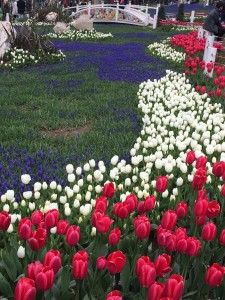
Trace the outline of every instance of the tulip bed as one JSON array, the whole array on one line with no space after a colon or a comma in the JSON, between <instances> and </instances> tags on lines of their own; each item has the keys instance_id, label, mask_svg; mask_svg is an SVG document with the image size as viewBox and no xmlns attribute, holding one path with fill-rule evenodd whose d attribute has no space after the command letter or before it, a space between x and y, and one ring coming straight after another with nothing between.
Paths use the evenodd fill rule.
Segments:
<instances>
[{"instance_id":1,"label":"tulip bed","mask_svg":"<svg viewBox=\"0 0 225 300\"><path fill-rule=\"evenodd\" d=\"M111 168L107 170L103 162L96 163L92 160L80 167L74 169L73 165L67 165L68 182L65 188L55 182L47 183L36 182L31 191L24 191L20 203L15 202L15 192L9 189L1 198L0 228L2 237L0 291L5 297L19 299L61 299L65 296L69 299L176 299L201 299L206 298L216 299L224 295L224 256L225 234L224 222L225 172L225 134L224 115L220 104L212 104L207 94L199 95L184 76L167 70L167 75L159 80L143 82L139 88L138 95L143 124L141 132L130 152L131 160L129 164L115 156L111 160ZM23 184L28 185L31 179L27 173L20 178Z\"/></svg>"},{"instance_id":2,"label":"tulip bed","mask_svg":"<svg viewBox=\"0 0 225 300\"><path fill-rule=\"evenodd\" d=\"M225 196L225 116L221 103L213 102L205 92L198 93L186 75L167 70L165 76L158 80L148 80L141 83L137 93L139 110L142 122L140 133L130 151L130 160L119 159L116 155L112 157L109 165L102 161L97 162L93 159L76 168L71 164L66 165L67 181L64 185L52 180L49 184L43 180L31 185L32 179L29 174L22 174L21 179L22 189L18 195L16 190L10 189L1 195L0 212L0 299L79 299L83 300L94 299L118 300L123 299L171 300L190 299L223 299L225 292L224 268L225 224L224 220L225 214L224 200ZM194 64L201 66L200 61L193 55L200 54L202 45L193 47L196 43L188 43L195 33L191 33L179 47L184 46L189 57L186 63L187 68L194 68ZM216 68L219 85L223 80L219 78L224 70ZM172 39L174 47L179 45L180 37Z\"/></svg>"}]
</instances>

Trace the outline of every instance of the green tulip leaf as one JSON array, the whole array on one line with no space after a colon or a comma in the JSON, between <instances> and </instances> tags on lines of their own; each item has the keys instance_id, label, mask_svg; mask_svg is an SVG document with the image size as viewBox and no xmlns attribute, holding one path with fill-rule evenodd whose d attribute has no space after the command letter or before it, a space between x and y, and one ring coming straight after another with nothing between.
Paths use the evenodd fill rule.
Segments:
<instances>
[{"instance_id":1,"label":"green tulip leaf","mask_svg":"<svg viewBox=\"0 0 225 300\"><path fill-rule=\"evenodd\" d=\"M11 297L13 296L13 292L9 283L8 282L0 272L0 293L7 297Z\"/></svg>"},{"instance_id":2,"label":"green tulip leaf","mask_svg":"<svg viewBox=\"0 0 225 300\"><path fill-rule=\"evenodd\" d=\"M68 266L67 266L63 267L63 268L61 276L61 289L62 293L64 293L68 290L70 283L71 272L70 271Z\"/></svg>"},{"instance_id":3,"label":"green tulip leaf","mask_svg":"<svg viewBox=\"0 0 225 300\"><path fill-rule=\"evenodd\" d=\"M14 262L13 258L9 257L10 256L5 253L2 253L2 258L4 265L4 267L10 279L14 282L16 280L17 276L17 270L15 265Z\"/></svg>"}]
</instances>

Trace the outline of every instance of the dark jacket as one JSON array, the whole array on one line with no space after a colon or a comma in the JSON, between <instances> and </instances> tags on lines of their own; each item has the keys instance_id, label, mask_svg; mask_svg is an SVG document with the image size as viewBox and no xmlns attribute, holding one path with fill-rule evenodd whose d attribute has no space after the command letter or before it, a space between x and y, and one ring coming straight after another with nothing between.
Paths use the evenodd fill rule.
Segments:
<instances>
[{"instance_id":1,"label":"dark jacket","mask_svg":"<svg viewBox=\"0 0 225 300\"><path fill-rule=\"evenodd\" d=\"M219 10L215 8L215 9L212 10L207 17L203 26L204 29L216 35L218 34L219 30L220 27L222 26L219 19L220 18L220 14Z\"/></svg>"},{"instance_id":2,"label":"dark jacket","mask_svg":"<svg viewBox=\"0 0 225 300\"><path fill-rule=\"evenodd\" d=\"M19 0L17 3L18 10L18 14L24 14L25 10L25 4L24 0Z\"/></svg>"}]
</instances>

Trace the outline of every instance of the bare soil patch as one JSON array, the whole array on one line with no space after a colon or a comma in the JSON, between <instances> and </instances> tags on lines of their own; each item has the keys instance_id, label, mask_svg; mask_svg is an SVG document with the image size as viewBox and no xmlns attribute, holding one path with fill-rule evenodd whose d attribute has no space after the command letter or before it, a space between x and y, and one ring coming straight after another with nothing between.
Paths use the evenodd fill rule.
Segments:
<instances>
[{"instance_id":1,"label":"bare soil patch","mask_svg":"<svg viewBox=\"0 0 225 300\"><path fill-rule=\"evenodd\" d=\"M92 124L86 124L79 127L74 128L72 127L66 128L50 129L46 128L41 130L42 134L46 135L50 137L65 137L63 138L69 137L73 137L82 134L91 130L92 126Z\"/></svg>"}]
</instances>

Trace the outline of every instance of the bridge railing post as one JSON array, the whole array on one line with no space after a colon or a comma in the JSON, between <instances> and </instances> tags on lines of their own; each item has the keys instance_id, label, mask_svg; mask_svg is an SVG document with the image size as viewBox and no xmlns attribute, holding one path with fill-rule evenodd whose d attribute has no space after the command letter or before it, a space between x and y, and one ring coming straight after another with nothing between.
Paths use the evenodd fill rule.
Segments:
<instances>
[{"instance_id":1,"label":"bridge railing post","mask_svg":"<svg viewBox=\"0 0 225 300\"><path fill-rule=\"evenodd\" d=\"M102 0L101 3L102 7L104 7L104 0Z\"/></svg>"},{"instance_id":2,"label":"bridge railing post","mask_svg":"<svg viewBox=\"0 0 225 300\"><path fill-rule=\"evenodd\" d=\"M130 10L131 6L131 1L129 1L128 7Z\"/></svg>"},{"instance_id":3,"label":"bridge railing post","mask_svg":"<svg viewBox=\"0 0 225 300\"><path fill-rule=\"evenodd\" d=\"M117 0L116 9L115 21L118 22L119 8L119 3Z\"/></svg>"},{"instance_id":4,"label":"bridge railing post","mask_svg":"<svg viewBox=\"0 0 225 300\"><path fill-rule=\"evenodd\" d=\"M91 1L89 1L88 4L88 16L92 15L91 14Z\"/></svg>"},{"instance_id":5,"label":"bridge railing post","mask_svg":"<svg viewBox=\"0 0 225 300\"><path fill-rule=\"evenodd\" d=\"M76 7L76 12L80 11L79 10L79 4L77 4Z\"/></svg>"},{"instance_id":6,"label":"bridge railing post","mask_svg":"<svg viewBox=\"0 0 225 300\"><path fill-rule=\"evenodd\" d=\"M194 23L195 11L192 11L191 14L190 19L190 23Z\"/></svg>"}]
</instances>

